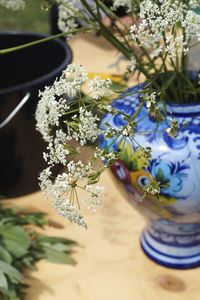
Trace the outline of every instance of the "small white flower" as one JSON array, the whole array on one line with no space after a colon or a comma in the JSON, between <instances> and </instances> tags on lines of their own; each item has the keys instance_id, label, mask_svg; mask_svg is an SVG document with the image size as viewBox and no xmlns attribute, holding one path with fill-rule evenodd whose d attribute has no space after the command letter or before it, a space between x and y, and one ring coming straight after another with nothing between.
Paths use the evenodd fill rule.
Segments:
<instances>
[{"instance_id":1,"label":"small white flower","mask_svg":"<svg viewBox=\"0 0 200 300\"><path fill-rule=\"evenodd\" d=\"M86 224L82 215L79 209L74 205L72 205L69 199L64 197L58 197L60 196L56 197L55 197L53 201L54 206L59 215L60 215L67 219L71 222L79 225L87 229L87 224Z\"/></svg>"},{"instance_id":2,"label":"small white flower","mask_svg":"<svg viewBox=\"0 0 200 300\"><path fill-rule=\"evenodd\" d=\"M24 9L25 5L25 0L0 0L0 5L4 6L5 8L15 10Z\"/></svg>"},{"instance_id":3,"label":"small white flower","mask_svg":"<svg viewBox=\"0 0 200 300\"><path fill-rule=\"evenodd\" d=\"M102 199L105 193L105 188L101 186L87 185L85 189L86 189L87 193L87 198L83 200L89 210L96 211L96 208L102 204Z\"/></svg>"},{"instance_id":4,"label":"small white flower","mask_svg":"<svg viewBox=\"0 0 200 300\"><path fill-rule=\"evenodd\" d=\"M70 136L77 141L79 141L82 146L86 144L88 142L86 141L94 142L97 138L100 132L98 125L99 117L98 119L97 115L93 115L91 111L86 110L82 105L79 109L79 118L75 115L71 118L75 121L70 123L69 122L68 131L68 135Z\"/></svg>"},{"instance_id":5,"label":"small white flower","mask_svg":"<svg viewBox=\"0 0 200 300\"><path fill-rule=\"evenodd\" d=\"M45 192L45 194L47 194L47 190L51 189L52 183L51 179L50 178L52 174L51 169L51 167L49 167L45 169L40 173L39 178L39 183L41 190Z\"/></svg>"},{"instance_id":6,"label":"small white flower","mask_svg":"<svg viewBox=\"0 0 200 300\"><path fill-rule=\"evenodd\" d=\"M42 135L45 141L50 142L52 141L52 130L54 126L59 127L60 125L60 119L70 108L67 102L67 98L73 97L81 93L82 84L87 80L87 73L81 65L70 64L64 72L63 70L62 76L58 79L55 80L54 84L50 87L46 87L44 91L39 93L40 100L38 103L36 113L36 128ZM65 94L66 98L61 97Z\"/></svg>"},{"instance_id":7,"label":"small white flower","mask_svg":"<svg viewBox=\"0 0 200 300\"><path fill-rule=\"evenodd\" d=\"M58 6L58 27L60 30L62 32L66 34L68 38L73 36L73 30L77 29L78 25L76 21L76 12L78 12L78 10L76 7L76 1L72 0L57 0Z\"/></svg>"},{"instance_id":8,"label":"small white flower","mask_svg":"<svg viewBox=\"0 0 200 300\"><path fill-rule=\"evenodd\" d=\"M129 66L128 67L129 72L134 72L136 70L137 64L136 58L133 56L132 55Z\"/></svg>"},{"instance_id":9,"label":"small white flower","mask_svg":"<svg viewBox=\"0 0 200 300\"><path fill-rule=\"evenodd\" d=\"M94 79L90 80L88 84L89 88L90 91L93 98L97 100L103 97L105 97L109 96L109 94L110 90L109 90L112 83L113 82L109 79L100 79L100 77L99 76L95 76Z\"/></svg>"},{"instance_id":10,"label":"small white flower","mask_svg":"<svg viewBox=\"0 0 200 300\"><path fill-rule=\"evenodd\" d=\"M176 55L182 54L183 51L185 55L189 50L189 47L188 49L187 44L184 40L184 39L183 35L178 35L180 36L175 37L172 35L168 35L166 39L166 41L167 45L166 50L171 58L175 58L178 56Z\"/></svg>"}]
</instances>

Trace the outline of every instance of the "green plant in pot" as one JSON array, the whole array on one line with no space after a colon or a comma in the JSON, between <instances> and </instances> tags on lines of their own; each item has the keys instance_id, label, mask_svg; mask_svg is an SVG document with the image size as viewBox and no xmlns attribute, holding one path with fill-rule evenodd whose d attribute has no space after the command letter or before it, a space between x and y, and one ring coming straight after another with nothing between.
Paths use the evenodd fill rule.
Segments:
<instances>
[{"instance_id":1,"label":"green plant in pot","mask_svg":"<svg viewBox=\"0 0 200 300\"><path fill-rule=\"evenodd\" d=\"M200 114L199 93L200 89L198 68L192 71L187 61L192 61L192 50L199 45L200 19L199 10L200 4L198 0L182 1L165 0L161 1L146 0L136 1L114 1L110 9L105 2L98 0L93 1L81 0L74 7L70 1L59 0L48 3L57 2L59 10L59 19L58 23L66 36L78 31L76 23L71 20L81 19L84 25L81 31L99 31L129 62L128 68L124 71L124 78L135 78L136 86L125 90L113 89L111 80L98 78L89 79L85 70L81 65L71 64L53 84L40 93L40 101L36 112L37 128L49 144L45 157L49 165L40 175L41 187L52 200L58 213L75 223L87 227L82 212L83 205L94 210L101 204L104 189L96 184L106 168L111 167L116 177L120 179L127 192L128 198L148 219L148 224L141 237L141 245L147 255L157 262L169 267L184 268L200 266L200 221L199 212L200 208L199 187ZM76 158L87 143L94 143L94 153L86 163ZM54 178L52 166L62 163L66 170ZM122 18L117 17L116 9L122 5L126 11L126 16ZM95 166L98 159L104 162L100 167ZM79 197L79 193L86 194L83 202ZM78 148L73 142L79 143Z\"/></svg>"}]
</instances>

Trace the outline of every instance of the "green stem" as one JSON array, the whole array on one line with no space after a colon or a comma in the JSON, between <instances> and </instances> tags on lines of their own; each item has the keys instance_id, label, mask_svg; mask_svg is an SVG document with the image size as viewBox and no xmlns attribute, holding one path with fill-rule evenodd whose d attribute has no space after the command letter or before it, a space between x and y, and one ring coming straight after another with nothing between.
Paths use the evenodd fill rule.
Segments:
<instances>
[{"instance_id":1,"label":"green stem","mask_svg":"<svg viewBox=\"0 0 200 300\"><path fill-rule=\"evenodd\" d=\"M130 119L130 123L131 122L137 117L144 105L145 100L143 99L138 107L136 112L134 113Z\"/></svg>"},{"instance_id":2,"label":"green stem","mask_svg":"<svg viewBox=\"0 0 200 300\"><path fill-rule=\"evenodd\" d=\"M54 39L65 35L68 34L74 33L82 31L83 32L87 31L91 31L91 29L75 29L71 31L70 31L67 33L61 33L51 36L44 38L31 42L27 43L17 46L4 49L0 49L0 55L6 54L23 49L29 47L43 43Z\"/></svg>"},{"instance_id":3,"label":"green stem","mask_svg":"<svg viewBox=\"0 0 200 300\"><path fill-rule=\"evenodd\" d=\"M84 7L86 8L88 12L92 17L99 25L100 27L100 31L102 35L103 36L117 49L129 60L130 60L133 55L134 54L130 53L130 50L125 47L112 33L110 29L105 26L102 22L101 19L99 19L86 0L80 0L83 6ZM142 73L148 78L149 75L143 65L139 64L138 68L139 68ZM135 57L138 63L138 58L135 54Z\"/></svg>"},{"instance_id":4,"label":"green stem","mask_svg":"<svg viewBox=\"0 0 200 300\"><path fill-rule=\"evenodd\" d=\"M106 15L108 17L112 20L119 22L119 24L121 24L125 29L129 30L129 29L126 25L121 22L119 17L101 1L99 0L95 0L99 5L102 10ZM117 22L114 22L113 27L118 31L120 35L123 39L127 47L132 51L132 49L124 33L116 23Z\"/></svg>"}]
</instances>

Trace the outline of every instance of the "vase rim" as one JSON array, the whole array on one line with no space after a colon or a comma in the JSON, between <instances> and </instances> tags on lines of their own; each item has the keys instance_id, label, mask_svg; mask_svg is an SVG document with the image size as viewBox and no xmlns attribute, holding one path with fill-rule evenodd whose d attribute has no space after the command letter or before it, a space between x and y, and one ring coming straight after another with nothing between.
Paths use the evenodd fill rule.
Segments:
<instances>
[{"instance_id":1,"label":"vase rim","mask_svg":"<svg viewBox=\"0 0 200 300\"><path fill-rule=\"evenodd\" d=\"M198 103L179 104L173 103L169 103L167 104L166 105L166 109L168 113L184 114L199 113L200 111L200 104Z\"/></svg>"}]
</instances>

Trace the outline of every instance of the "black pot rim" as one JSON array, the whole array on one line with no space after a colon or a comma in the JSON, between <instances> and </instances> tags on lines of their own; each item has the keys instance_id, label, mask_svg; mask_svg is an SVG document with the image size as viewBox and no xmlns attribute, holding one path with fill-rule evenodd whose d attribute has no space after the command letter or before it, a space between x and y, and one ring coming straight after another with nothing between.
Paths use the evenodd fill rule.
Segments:
<instances>
[{"instance_id":1,"label":"black pot rim","mask_svg":"<svg viewBox=\"0 0 200 300\"><path fill-rule=\"evenodd\" d=\"M51 41L55 42L64 48L66 53L65 57L60 65L52 71L47 74L30 81L10 87L6 88L0 89L0 95L3 95L21 91L25 91L23 92L29 91L38 86L42 86L42 83L48 82L51 78L55 77L64 70L69 63L71 63L73 56L71 48L63 41L59 38L55 38L51 40ZM3 36L7 35L30 36L37 38L46 38L52 36L49 34L44 34L32 32L16 31L6 31L4 32L0 32L0 37Z\"/></svg>"}]
</instances>

